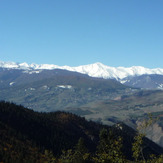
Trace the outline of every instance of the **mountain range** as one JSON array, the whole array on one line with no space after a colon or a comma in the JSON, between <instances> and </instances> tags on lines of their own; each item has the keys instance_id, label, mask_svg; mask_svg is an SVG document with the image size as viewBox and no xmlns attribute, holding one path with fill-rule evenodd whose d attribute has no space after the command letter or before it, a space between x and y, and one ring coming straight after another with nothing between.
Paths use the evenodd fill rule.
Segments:
<instances>
[{"instance_id":1,"label":"mountain range","mask_svg":"<svg viewBox=\"0 0 163 163\"><path fill-rule=\"evenodd\" d=\"M123 67L116 67L118 68L107 66L101 63L97 63L86 65L76 67L64 66L59 66L52 64L30 64L24 63L6 62L0 61L0 66L1 68L16 69L21 69L28 70L25 72L33 73L37 73L41 72L39 70L43 70L44 69L48 70L57 69L62 69L77 72L89 75L89 76L94 77L109 79L111 78L114 79L122 79L131 76L138 76L146 74L154 74L163 75L163 69L159 68L151 69L140 66L135 66L127 68ZM33 70L37 70L39 71L31 71Z\"/></svg>"},{"instance_id":2,"label":"mountain range","mask_svg":"<svg viewBox=\"0 0 163 163\"><path fill-rule=\"evenodd\" d=\"M127 68L123 67L113 67L107 66L101 63L97 63L86 65L76 67L64 66L59 66L52 64L30 64L24 63L6 62L0 61L0 68L25 70L22 72L31 74L34 73L38 74L39 73L43 70L50 70L59 69L71 71L80 73L88 75L91 77L101 78L108 79L114 79L126 85L139 88L146 88L153 89L157 88L158 89L162 89L163 87L163 76L162 78L163 73L163 69L159 68L151 69L140 66L135 66Z\"/></svg>"}]
</instances>

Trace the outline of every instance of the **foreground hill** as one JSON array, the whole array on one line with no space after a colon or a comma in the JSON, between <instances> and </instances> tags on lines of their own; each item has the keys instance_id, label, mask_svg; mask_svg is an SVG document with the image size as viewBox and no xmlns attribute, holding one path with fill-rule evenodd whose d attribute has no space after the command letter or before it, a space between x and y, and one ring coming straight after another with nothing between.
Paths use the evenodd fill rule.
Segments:
<instances>
[{"instance_id":1,"label":"foreground hill","mask_svg":"<svg viewBox=\"0 0 163 163\"><path fill-rule=\"evenodd\" d=\"M5 102L0 102L0 147L0 161L8 162L30 162L40 162L38 161L46 159L46 155L44 153L45 150L51 151L56 157L60 155L62 150L66 150L74 147L74 146L78 141L81 136L83 138L87 148L88 148L89 152L94 153L99 140L99 131L103 128L113 132L114 137L121 136L123 139L123 150L124 154L128 159L132 159L131 145L133 141L133 138L136 134L134 130L130 128L123 124L116 125L112 127L101 125L93 122L89 122L82 118L73 114L61 112L49 113L40 113L29 110L21 106L18 106L14 104ZM143 150L145 158L147 157L152 153L157 155L163 153L163 149L148 139L144 139L145 150Z\"/></svg>"}]
</instances>

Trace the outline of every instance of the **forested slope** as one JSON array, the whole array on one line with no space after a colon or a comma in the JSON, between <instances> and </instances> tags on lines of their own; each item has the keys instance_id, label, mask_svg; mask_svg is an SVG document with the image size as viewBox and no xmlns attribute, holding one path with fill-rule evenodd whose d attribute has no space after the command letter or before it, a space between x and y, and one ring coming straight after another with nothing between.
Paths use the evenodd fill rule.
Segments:
<instances>
[{"instance_id":1,"label":"forested slope","mask_svg":"<svg viewBox=\"0 0 163 163\"><path fill-rule=\"evenodd\" d=\"M123 124L118 124L112 127L106 126L92 122L88 122L83 118L70 113L61 112L47 113L40 113L27 109L22 106L18 106L12 103L1 101L0 106L0 161L7 162L43 162L47 160L52 157L59 158L62 156L62 150L74 149L74 147L78 142L79 139L82 138L89 153L90 153L91 157L95 157L99 144L99 135L100 131L104 128L110 133L112 133L112 139L115 140L119 137L123 138L122 139L122 147L123 155L128 159L132 160L132 145L135 134L136 134L134 130L130 128ZM143 151L146 158L152 153L157 155L163 153L163 149L154 143L147 139L144 139L145 150Z\"/></svg>"}]
</instances>

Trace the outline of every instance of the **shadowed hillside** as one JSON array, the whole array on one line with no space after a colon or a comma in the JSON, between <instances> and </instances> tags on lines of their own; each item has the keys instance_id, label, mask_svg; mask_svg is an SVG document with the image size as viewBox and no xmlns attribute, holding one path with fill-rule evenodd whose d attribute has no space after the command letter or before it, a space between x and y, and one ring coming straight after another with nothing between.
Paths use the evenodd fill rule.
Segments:
<instances>
[{"instance_id":1,"label":"shadowed hillside","mask_svg":"<svg viewBox=\"0 0 163 163\"><path fill-rule=\"evenodd\" d=\"M135 131L123 124L116 125L112 127L105 126L94 122L89 122L82 118L73 114L61 112L47 113L40 113L29 110L21 106L18 106L12 103L4 102L0 102L0 140L0 144L1 148L0 150L0 154L2 161L13 162L10 160L16 160L21 162L22 159L30 160L34 162L41 160L47 159L44 153L47 150L52 152L56 157L60 155L62 150L66 150L74 147L78 141L81 136L83 138L87 148L89 152L94 153L98 144L99 138L100 129L105 128L113 133L115 138L120 135L123 139L123 150L124 154L128 159L132 159L131 145L133 141L133 137L135 136ZM162 153L163 149L154 143L147 139L145 139L144 144L146 147L145 154L144 154L147 158L149 154L153 153L157 155Z\"/></svg>"}]
</instances>

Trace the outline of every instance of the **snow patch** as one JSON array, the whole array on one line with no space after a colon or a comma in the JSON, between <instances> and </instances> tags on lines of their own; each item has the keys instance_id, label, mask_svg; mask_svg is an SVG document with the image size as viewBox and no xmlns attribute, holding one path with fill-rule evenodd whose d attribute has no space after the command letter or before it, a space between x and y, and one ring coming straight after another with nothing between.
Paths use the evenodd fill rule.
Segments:
<instances>
[{"instance_id":1,"label":"snow patch","mask_svg":"<svg viewBox=\"0 0 163 163\"><path fill-rule=\"evenodd\" d=\"M41 72L39 71L30 71L29 74L33 74L36 73L37 74Z\"/></svg>"},{"instance_id":2,"label":"snow patch","mask_svg":"<svg viewBox=\"0 0 163 163\"><path fill-rule=\"evenodd\" d=\"M71 89L73 87L70 85L59 85L56 87L60 88L64 88L62 89L68 88L66 89Z\"/></svg>"},{"instance_id":3,"label":"snow patch","mask_svg":"<svg viewBox=\"0 0 163 163\"><path fill-rule=\"evenodd\" d=\"M15 82L11 82L9 85L11 86L14 85Z\"/></svg>"},{"instance_id":4,"label":"snow patch","mask_svg":"<svg viewBox=\"0 0 163 163\"><path fill-rule=\"evenodd\" d=\"M123 84L127 82L129 82L129 80L120 80L120 83Z\"/></svg>"},{"instance_id":5,"label":"snow patch","mask_svg":"<svg viewBox=\"0 0 163 163\"><path fill-rule=\"evenodd\" d=\"M42 86L43 89L49 90L49 87L46 85Z\"/></svg>"},{"instance_id":6,"label":"snow patch","mask_svg":"<svg viewBox=\"0 0 163 163\"><path fill-rule=\"evenodd\" d=\"M156 88L160 89L163 89L163 84L159 84L160 85Z\"/></svg>"},{"instance_id":7,"label":"snow patch","mask_svg":"<svg viewBox=\"0 0 163 163\"><path fill-rule=\"evenodd\" d=\"M25 70L27 71L23 71L23 73L33 74L36 73L37 74L41 72L41 70L37 70L33 71Z\"/></svg>"},{"instance_id":8,"label":"snow patch","mask_svg":"<svg viewBox=\"0 0 163 163\"><path fill-rule=\"evenodd\" d=\"M34 88L29 88L29 90L33 91L37 89Z\"/></svg>"},{"instance_id":9,"label":"snow patch","mask_svg":"<svg viewBox=\"0 0 163 163\"><path fill-rule=\"evenodd\" d=\"M28 88L24 90L25 92L28 91L35 91L37 89L33 88Z\"/></svg>"}]
</instances>

